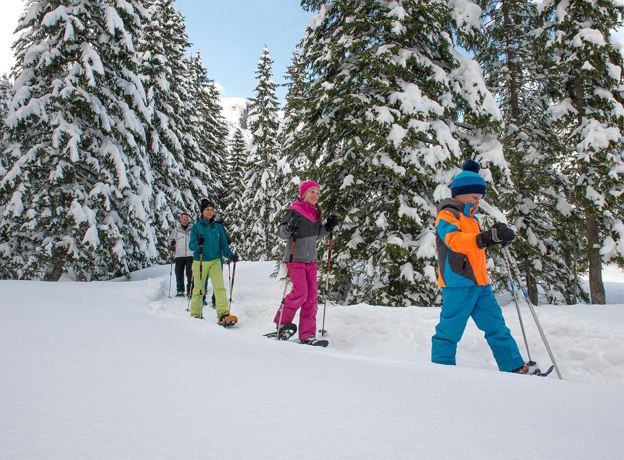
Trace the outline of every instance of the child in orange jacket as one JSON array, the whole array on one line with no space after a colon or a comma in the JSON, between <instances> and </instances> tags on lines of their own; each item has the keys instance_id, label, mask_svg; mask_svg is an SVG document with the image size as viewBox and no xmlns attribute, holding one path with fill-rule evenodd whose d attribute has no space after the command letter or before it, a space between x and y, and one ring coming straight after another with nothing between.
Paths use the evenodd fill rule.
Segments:
<instances>
[{"instance_id":1,"label":"child in orange jacket","mask_svg":"<svg viewBox=\"0 0 624 460\"><path fill-rule=\"evenodd\" d=\"M432 339L432 361L440 364L455 365L456 349L470 317L474 320L478 328L483 331L500 370L523 373L529 372L516 343L505 323L502 313L491 288L486 270L486 248L496 244L508 244L516 235L506 224L498 223L485 232L481 230L476 214L480 201L486 193L486 181L478 174L480 167L474 160L467 160L463 166L463 170L451 182L452 199L445 199L440 203L435 224L439 274L438 283L442 290L442 306L439 323Z\"/></svg>"}]
</instances>

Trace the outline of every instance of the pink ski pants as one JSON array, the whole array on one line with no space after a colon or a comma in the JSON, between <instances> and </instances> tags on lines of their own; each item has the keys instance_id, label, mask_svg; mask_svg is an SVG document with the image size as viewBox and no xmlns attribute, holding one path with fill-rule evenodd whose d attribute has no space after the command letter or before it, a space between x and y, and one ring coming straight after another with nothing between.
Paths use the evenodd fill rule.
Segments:
<instances>
[{"instance_id":1,"label":"pink ski pants","mask_svg":"<svg viewBox=\"0 0 624 460\"><path fill-rule=\"evenodd\" d=\"M292 262L290 265L290 276L293 286L291 291L285 298L281 324L292 323L298 309L301 308L299 318L299 324L298 331L300 340L303 340L311 336L315 336L316 328L317 300L317 263ZM277 324L280 317L280 310L278 310L273 321Z\"/></svg>"}]
</instances>

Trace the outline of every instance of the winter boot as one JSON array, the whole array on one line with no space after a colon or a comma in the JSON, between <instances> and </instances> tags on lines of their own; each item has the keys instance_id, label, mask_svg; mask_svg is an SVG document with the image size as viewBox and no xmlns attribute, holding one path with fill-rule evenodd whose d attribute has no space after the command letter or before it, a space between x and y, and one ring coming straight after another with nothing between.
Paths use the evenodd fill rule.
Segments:
<instances>
[{"instance_id":1,"label":"winter boot","mask_svg":"<svg viewBox=\"0 0 624 460\"><path fill-rule=\"evenodd\" d=\"M522 366L510 372L514 373L530 375L541 375L541 372L535 361L529 361Z\"/></svg>"},{"instance_id":2,"label":"winter boot","mask_svg":"<svg viewBox=\"0 0 624 460\"><path fill-rule=\"evenodd\" d=\"M184 291L177 291L176 297L183 297L184 295Z\"/></svg>"},{"instance_id":3,"label":"winter boot","mask_svg":"<svg viewBox=\"0 0 624 460\"><path fill-rule=\"evenodd\" d=\"M285 323L287 324L283 324L277 329L276 333L279 340L287 340L294 335L297 331L297 327L295 324L291 323Z\"/></svg>"},{"instance_id":4,"label":"winter boot","mask_svg":"<svg viewBox=\"0 0 624 460\"><path fill-rule=\"evenodd\" d=\"M218 324L226 328L234 326L237 323L238 319L235 315L230 315L229 313L227 314L222 315L219 319Z\"/></svg>"},{"instance_id":5,"label":"winter boot","mask_svg":"<svg viewBox=\"0 0 624 460\"><path fill-rule=\"evenodd\" d=\"M314 346L327 347L328 345L328 341L326 340L318 339L313 336L311 336L299 341L303 344Z\"/></svg>"}]
</instances>

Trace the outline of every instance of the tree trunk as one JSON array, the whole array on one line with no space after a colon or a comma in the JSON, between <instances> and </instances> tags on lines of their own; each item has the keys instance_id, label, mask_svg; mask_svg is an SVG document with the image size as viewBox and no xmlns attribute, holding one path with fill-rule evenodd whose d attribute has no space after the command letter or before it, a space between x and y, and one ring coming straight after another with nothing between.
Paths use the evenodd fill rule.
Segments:
<instances>
[{"instance_id":1,"label":"tree trunk","mask_svg":"<svg viewBox=\"0 0 624 460\"><path fill-rule=\"evenodd\" d=\"M533 305L538 305L538 287L536 278L533 277L528 262L526 265L526 283L529 297Z\"/></svg>"},{"instance_id":2,"label":"tree trunk","mask_svg":"<svg viewBox=\"0 0 624 460\"><path fill-rule=\"evenodd\" d=\"M64 271L65 262L65 258L67 254L66 250L57 248L55 248L52 253L52 257L49 264L47 273L45 274L44 279L47 281L58 281L61 277Z\"/></svg>"},{"instance_id":3,"label":"tree trunk","mask_svg":"<svg viewBox=\"0 0 624 460\"><path fill-rule=\"evenodd\" d=\"M592 304L605 304L606 300L604 286L602 279L602 263L599 250L600 246L598 226L597 220L586 207L585 212L585 223L588 255L589 267L589 280L591 300Z\"/></svg>"}]
</instances>

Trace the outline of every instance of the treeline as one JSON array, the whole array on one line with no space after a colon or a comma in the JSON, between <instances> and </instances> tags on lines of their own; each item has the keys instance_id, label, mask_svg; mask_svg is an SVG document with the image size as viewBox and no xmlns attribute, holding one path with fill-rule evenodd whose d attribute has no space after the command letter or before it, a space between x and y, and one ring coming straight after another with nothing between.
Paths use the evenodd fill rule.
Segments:
<instances>
[{"instance_id":1,"label":"treeline","mask_svg":"<svg viewBox=\"0 0 624 460\"><path fill-rule=\"evenodd\" d=\"M617 1L586 2L506 0L454 1L303 0L302 7L316 14L295 52L287 74L288 90L283 108L279 107L269 51L264 49L257 66L255 95L250 99L243 126L228 137L216 87L208 77L199 57L187 58L189 45L182 17L168 0L73 2L31 1L19 24L13 84L2 84L3 147L0 162L0 250L4 261L0 277L56 280L65 271L80 279L105 279L164 260L164 239L180 210L195 210L197 200L204 195L217 202L241 255L248 260L275 260L280 252L274 226L294 197L299 180L314 179L322 184L322 209L340 215L344 221L335 237L335 259L331 295L342 302L393 305L430 305L437 300L434 222L436 203L449 195L448 184L465 158L478 160L489 185L487 197L492 222L505 216L520 234L512 246L534 301L605 303L601 264L624 261L623 61L612 34L622 23L623 6ZM580 288L579 275L590 271L590 296Z\"/></svg>"}]
</instances>

